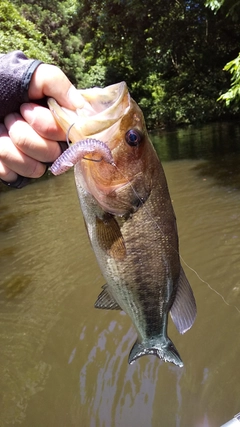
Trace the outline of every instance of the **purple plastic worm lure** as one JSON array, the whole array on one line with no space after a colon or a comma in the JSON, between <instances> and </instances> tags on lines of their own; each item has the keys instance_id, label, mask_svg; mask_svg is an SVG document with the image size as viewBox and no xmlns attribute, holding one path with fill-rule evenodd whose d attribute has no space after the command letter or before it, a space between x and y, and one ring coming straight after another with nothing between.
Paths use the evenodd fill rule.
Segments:
<instances>
[{"instance_id":1,"label":"purple plastic worm lure","mask_svg":"<svg viewBox=\"0 0 240 427\"><path fill-rule=\"evenodd\" d=\"M85 160L97 161L101 161L103 160L108 163L114 165L113 157L112 156L111 151L107 145L103 142L99 140L88 138L88 139L77 142L71 146L59 156L51 166L50 171L55 175L59 175L65 172L73 166L80 160L84 158L87 155L91 153L96 152L96 154L100 156L100 159L87 159Z\"/></svg>"}]
</instances>

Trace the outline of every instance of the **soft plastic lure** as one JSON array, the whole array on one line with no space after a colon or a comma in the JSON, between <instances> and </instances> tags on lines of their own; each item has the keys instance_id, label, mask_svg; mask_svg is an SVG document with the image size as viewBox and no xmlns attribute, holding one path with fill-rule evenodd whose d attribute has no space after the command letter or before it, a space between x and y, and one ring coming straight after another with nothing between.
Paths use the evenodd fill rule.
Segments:
<instances>
[{"instance_id":1,"label":"soft plastic lure","mask_svg":"<svg viewBox=\"0 0 240 427\"><path fill-rule=\"evenodd\" d=\"M50 169L54 175L59 175L67 171L73 166L80 160L84 159L98 162L103 160L108 163L114 165L114 163L111 151L107 145L107 144L99 140L88 138L88 139L76 142L60 155L52 165ZM95 153L99 158L88 158L84 156Z\"/></svg>"}]
</instances>

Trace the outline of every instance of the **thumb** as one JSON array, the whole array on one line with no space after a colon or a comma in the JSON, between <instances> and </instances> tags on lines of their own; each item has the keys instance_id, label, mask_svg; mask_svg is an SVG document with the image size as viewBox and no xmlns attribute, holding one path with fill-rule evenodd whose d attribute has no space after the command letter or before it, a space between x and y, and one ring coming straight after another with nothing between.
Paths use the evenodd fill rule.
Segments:
<instances>
[{"instance_id":1,"label":"thumb","mask_svg":"<svg viewBox=\"0 0 240 427\"><path fill-rule=\"evenodd\" d=\"M46 96L49 97L53 97L61 106L72 109L81 108L84 102L83 98L80 93L72 84L67 77L61 70L61 69L53 65L45 64L40 64L36 69L33 75L29 86L28 95L31 100L35 100L40 99Z\"/></svg>"}]
</instances>

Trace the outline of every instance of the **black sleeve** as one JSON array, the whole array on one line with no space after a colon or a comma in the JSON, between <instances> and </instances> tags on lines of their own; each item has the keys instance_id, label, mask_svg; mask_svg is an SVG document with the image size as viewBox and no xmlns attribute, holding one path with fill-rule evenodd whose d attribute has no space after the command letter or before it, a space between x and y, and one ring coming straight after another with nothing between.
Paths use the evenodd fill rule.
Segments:
<instances>
[{"instance_id":1,"label":"black sleeve","mask_svg":"<svg viewBox=\"0 0 240 427\"><path fill-rule=\"evenodd\" d=\"M28 94L29 83L30 83L32 76L37 67L41 64L41 61L33 59L29 59L20 51L16 51L0 55L0 123L6 115L12 112L18 112L21 104L29 101Z\"/></svg>"},{"instance_id":2,"label":"black sleeve","mask_svg":"<svg viewBox=\"0 0 240 427\"><path fill-rule=\"evenodd\" d=\"M28 89L33 74L36 69L42 62L34 59L29 59L20 51L16 51L0 55L0 123L6 115L12 112L18 112L22 103L30 101L28 95ZM28 184L32 180L29 178L18 175L17 180L11 184L0 179L4 184L14 188L21 188ZM59 142L62 152L67 148L66 142ZM42 102L34 100L34 102L42 104ZM46 163L46 171L48 165Z\"/></svg>"}]
</instances>

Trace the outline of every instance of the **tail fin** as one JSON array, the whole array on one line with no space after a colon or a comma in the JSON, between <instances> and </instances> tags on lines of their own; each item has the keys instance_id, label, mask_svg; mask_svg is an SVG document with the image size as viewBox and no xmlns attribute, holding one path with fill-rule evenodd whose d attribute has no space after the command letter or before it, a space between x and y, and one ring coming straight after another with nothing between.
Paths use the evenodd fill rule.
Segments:
<instances>
[{"instance_id":1,"label":"tail fin","mask_svg":"<svg viewBox=\"0 0 240 427\"><path fill-rule=\"evenodd\" d=\"M133 346L130 352L128 361L130 365L140 357L146 355L155 355L161 359L165 361L173 363L180 367L184 366L180 356L174 345L170 339L168 337L162 338L149 339L149 341L142 343L137 340Z\"/></svg>"}]
</instances>

